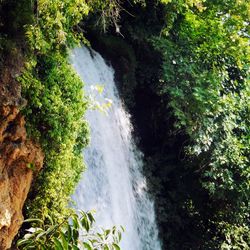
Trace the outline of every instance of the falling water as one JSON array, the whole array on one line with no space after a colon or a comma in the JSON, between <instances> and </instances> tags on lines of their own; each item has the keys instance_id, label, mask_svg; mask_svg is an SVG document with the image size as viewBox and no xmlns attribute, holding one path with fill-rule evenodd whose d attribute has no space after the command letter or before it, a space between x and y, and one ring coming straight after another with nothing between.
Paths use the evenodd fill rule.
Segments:
<instances>
[{"instance_id":1,"label":"falling water","mask_svg":"<svg viewBox=\"0 0 250 250\"><path fill-rule=\"evenodd\" d=\"M119 97L118 93L114 80L114 70L106 64L103 58L95 51L83 47L74 49L72 53L71 60L73 66L85 83L85 91L91 96L95 95L95 100L101 104L107 103L107 99L112 99L112 106L105 112L101 112L97 110L89 110L86 116L91 128L91 143L84 153L85 160L88 167L81 180L73 197L76 202L78 208L84 210L96 210L96 225L105 228L110 228L114 225L122 225L125 229L122 238L121 249L126 250L157 250L161 249L158 237L158 233L155 220L154 203L148 198L146 185L146 181L142 174L142 154L134 144L131 132L131 125L129 115L125 110ZM102 94L98 93L93 86L104 85L104 90Z\"/></svg>"}]
</instances>

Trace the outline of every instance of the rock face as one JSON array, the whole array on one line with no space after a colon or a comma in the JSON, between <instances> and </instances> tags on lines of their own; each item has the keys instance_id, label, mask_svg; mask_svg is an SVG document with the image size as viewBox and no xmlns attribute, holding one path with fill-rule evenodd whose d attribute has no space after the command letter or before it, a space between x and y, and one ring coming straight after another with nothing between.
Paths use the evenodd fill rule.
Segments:
<instances>
[{"instance_id":1,"label":"rock face","mask_svg":"<svg viewBox=\"0 0 250 250\"><path fill-rule=\"evenodd\" d=\"M22 209L34 177L41 168L43 163L44 156L40 147L40 146L27 138L25 126L25 120L19 111L19 107L24 103L20 93L20 86L15 82L12 71L6 68L2 70L0 77L0 250L4 250L10 248L13 239L17 233L23 221ZM13 70L14 67L8 67Z\"/></svg>"}]
</instances>

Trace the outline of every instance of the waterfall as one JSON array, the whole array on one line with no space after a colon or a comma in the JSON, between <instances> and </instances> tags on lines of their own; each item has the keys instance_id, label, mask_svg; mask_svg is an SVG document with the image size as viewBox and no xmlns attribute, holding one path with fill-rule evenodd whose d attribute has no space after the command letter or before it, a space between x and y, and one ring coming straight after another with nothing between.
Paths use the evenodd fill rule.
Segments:
<instances>
[{"instance_id":1,"label":"waterfall","mask_svg":"<svg viewBox=\"0 0 250 250\"><path fill-rule=\"evenodd\" d=\"M108 98L112 100L112 105L105 113L98 110L91 110L87 111L86 117L90 125L91 133L91 142L88 148L84 152L85 161L88 168L83 174L82 178L73 197L76 203L77 209L88 210L95 210L96 225L105 228L110 228L114 225L118 226L121 225L126 229L122 236L121 249L126 250L157 250L161 248L158 238L158 232L155 220L154 204L149 198L147 192L146 181L142 174L142 154L138 149L133 141L129 114L125 110L119 96L114 80L114 72L113 68L107 65L101 55L92 50L83 47L74 49L71 56L71 63L85 84L85 92L91 96L95 95L95 100L101 103L106 103ZM103 94L99 94L95 89L96 84L104 86Z\"/></svg>"}]
</instances>

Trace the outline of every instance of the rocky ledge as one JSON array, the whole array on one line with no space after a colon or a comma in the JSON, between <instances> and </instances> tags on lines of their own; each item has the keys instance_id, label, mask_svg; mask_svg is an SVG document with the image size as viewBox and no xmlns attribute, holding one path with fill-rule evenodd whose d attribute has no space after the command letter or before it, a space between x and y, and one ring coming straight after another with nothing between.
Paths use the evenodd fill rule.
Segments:
<instances>
[{"instance_id":1,"label":"rocky ledge","mask_svg":"<svg viewBox=\"0 0 250 250\"><path fill-rule=\"evenodd\" d=\"M2 69L0 76L0 250L4 250L10 248L13 239L17 233L23 221L22 209L34 177L41 168L43 164L44 155L39 145L27 138L25 126L25 120L23 116L20 112L20 106L24 103L21 97L20 91L20 87L13 77L15 67L8 67L12 69L10 71L8 68Z\"/></svg>"}]
</instances>

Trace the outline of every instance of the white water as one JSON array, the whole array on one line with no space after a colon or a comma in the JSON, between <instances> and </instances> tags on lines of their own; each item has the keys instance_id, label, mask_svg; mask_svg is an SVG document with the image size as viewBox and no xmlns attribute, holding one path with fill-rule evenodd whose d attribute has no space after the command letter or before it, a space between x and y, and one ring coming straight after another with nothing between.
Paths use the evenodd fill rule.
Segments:
<instances>
[{"instance_id":1,"label":"white water","mask_svg":"<svg viewBox=\"0 0 250 250\"><path fill-rule=\"evenodd\" d=\"M124 225L125 231L122 236L121 250L157 250L161 249L158 237L158 232L155 221L154 203L148 199L145 179L142 175L142 154L136 147L131 136L131 125L128 113L127 114L120 100L114 80L114 72L112 68L108 66L100 55L96 52L83 47L74 49L72 53L71 60L73 66L81 77L85 84L85 90L88 94L93 95L93 85L101 84L105 86L102 95L97 94L95 98L98 102L102 103L106 102L106 98L112 99L113 105L107 110L107 114L101 112L97 110L92 110L88 111L86 117L90 125L91 131L91 143L84 153L85 160L88 167L87 171L83 175L82 179L73 197L76 202L78 209L87 210L96 210L96 225L105 228L110 228L114 225Z\"/></svg>"}]
</instances>

